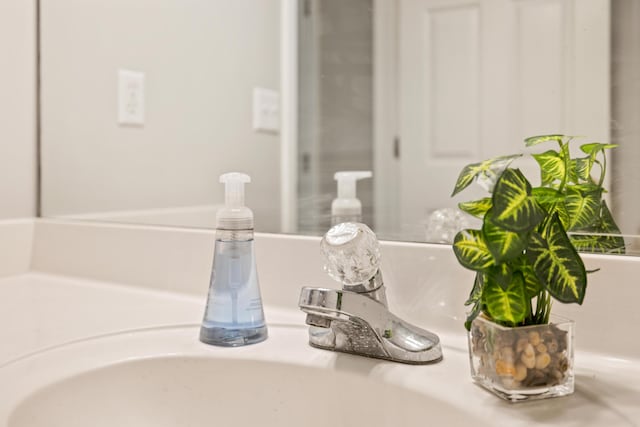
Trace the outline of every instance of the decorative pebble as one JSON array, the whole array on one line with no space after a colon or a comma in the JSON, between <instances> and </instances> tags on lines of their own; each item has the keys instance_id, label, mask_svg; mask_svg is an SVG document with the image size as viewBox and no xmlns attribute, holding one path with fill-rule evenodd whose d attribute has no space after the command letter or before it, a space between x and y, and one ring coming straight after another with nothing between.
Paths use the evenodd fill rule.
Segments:
<instances>
[{"instance_id":1,"label":"decorative pebble","mask_svg":"<svg viewBox=\"0 0 640 427\"><path fill-rule=\"evenodd\" d=\"M522 381L526 378L527 374L527 368L524 364L519 362L515 366L515 371L514 380L518 381Z\"/></svg>"},{"instance_id":2,"label":"decorative pebble","mask_svg":"<svg viewBox=\"0 0 640 427\"><path fill-rule=\"evenodd\" d=\"M496 361L496 373L500 376L509 376L513 377L515 375L516 371L514 365L510 363L504 361L500 359Z\"/></svg>"},{"instance_id":3,"label":"decorative pebble","mask_svg":"<svg viewBox=\"0 0 640 427\"><path fill-rule=\"evenodd\" d=\"M527 356L523 353L520 359L523 364L529 369L533 369L535 367L536 363L536 359L534 355L528 356Z\"/></svg>"},{"instance_id":4,"label":"decorative pebble","mask_svg":"<svg viewBox=\"0 0 640 427\"><path fill-rule=\"evenodd\" d=\"M536 346L536 351L539 353L547 353L548 351L547 347L545 344L541 343Z\"/></svg>"},{"instance_id":5,"label":"decorative pebble","mask_svg":"<svg viewBox=\"0 0 640 427\"><path fill-rule=\"evenodd\" d=\"M551 358L548 353L540 353L535 359L535 367L538 369L543 369L547 367L550 363L551 362Z\"/></svg>"},{"instance_id":6,"label":"decorative pebble","mask_svg":"<svg viewBox=\"0 0 640 427\"><path fill-rule=\"evenodd\" d=\"M527 338L520 338L517 342L516 347L516 351L517 353L521 353L529 343Z\"/></svg>"},{"instance_id":7,"label":"decorative pebble","mask_svg":"<svg viewBox=\"0 0 640 427\"><path fill-rule=\"evenodd\" d=\"M537 331L530 331L528 335L528 339L529 343L535 347L536 346L541 342L540 335Z\"/></svg>"}]
</instances>

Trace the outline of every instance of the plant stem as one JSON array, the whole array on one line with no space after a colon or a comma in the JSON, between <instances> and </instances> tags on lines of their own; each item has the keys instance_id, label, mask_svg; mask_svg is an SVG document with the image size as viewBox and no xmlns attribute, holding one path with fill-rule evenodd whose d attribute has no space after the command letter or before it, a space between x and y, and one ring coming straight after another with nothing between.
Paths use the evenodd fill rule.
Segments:
<instances>
[{"instance_id":1,"label":"plant stem","mask_svg":"<svg viewBox=\"0 0 640 427\"><path fill-rule=\"evenodd\" d=\"M569 149L568 145L570 140L565 143L561 143L559 140L560 149L560 153L564 162L565 168L564 174L561 182L559 186L558 191L563 192L569 178L569 173L571 165Z\"/></svg>"},{"instance_id":2,"label":"plant stem","mask_svg":"<svg viewBox=\"0 0 640 427\"><path fill-rule=\"evenodd\" d=\"M598 185L600 188L603 185L606 172L606 155L604 150L602 150L603 162L602 160L601 167L601 172L600 179Z\"/></svg>"}]
</instances>

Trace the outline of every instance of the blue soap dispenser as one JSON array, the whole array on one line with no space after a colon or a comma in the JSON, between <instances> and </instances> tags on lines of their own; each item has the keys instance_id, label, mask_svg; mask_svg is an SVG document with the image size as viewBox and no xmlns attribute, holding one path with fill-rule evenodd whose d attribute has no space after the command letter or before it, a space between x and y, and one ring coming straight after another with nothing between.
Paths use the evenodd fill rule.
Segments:
<instances>
[{"instance_id":1,"label":"blue soap dispenser","mask_svg":"<svg viewBox=\"0 0 640 427\"><path fill-rule=\"evenodd\" d=\"M220 175L220 182L225 184L225 206L217 211L216 237L213 264L207 304L200 332L200 341L207 344L232 347L257 343L266 339L268 335L263 310L255 262L253 232L253 212L244 205L244 184L250 182L250 177L245 174L234 172Z\"/></svg>"}]
</instances>

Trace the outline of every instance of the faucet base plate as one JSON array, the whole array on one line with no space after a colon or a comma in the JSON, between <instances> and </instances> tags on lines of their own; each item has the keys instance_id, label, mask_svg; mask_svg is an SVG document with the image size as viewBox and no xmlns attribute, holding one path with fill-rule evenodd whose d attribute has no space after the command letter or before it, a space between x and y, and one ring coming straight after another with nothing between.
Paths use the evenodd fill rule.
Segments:
<instances>
[{"instance_id":1,"label":"faucet base plate","mask_svg":"<svg viewBox=\"0 0 640 427\"><path fill-rule=\"evenodd\" d=\"M323 350L336 352L374 359L382 360L413 365L428 365L437 363L443 360L443 357L441 356L437 359L424 361L406 360L395 358L388 356L382 355L364 354L359 352L336 348L337 347L324 346L309 342L309 344L311 347Z\"/></svg>"}]
</instances>

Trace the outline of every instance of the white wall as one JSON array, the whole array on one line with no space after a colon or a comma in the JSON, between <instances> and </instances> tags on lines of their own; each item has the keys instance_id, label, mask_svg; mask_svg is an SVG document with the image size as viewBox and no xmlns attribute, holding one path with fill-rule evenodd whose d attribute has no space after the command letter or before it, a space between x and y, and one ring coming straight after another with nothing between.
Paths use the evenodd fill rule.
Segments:
<instances>
[{"instance_id":1,"label":"white wall","mask_svg":"<svg viewBox=\"0 0 640 427\"><path fill-rule=\"evenodd\" d=\"M222 203L223 187L218 182L218 174L233 170L245 171L253 177L247 191L247 202L256 213L256 229L275 232L279 227L279 139L277 135L255 133L251 127L251 99L253 86L279 89L279 2L256 0L120 0L98 1L72 0L43 0L41 14L42 30L42 210L46 216L198 206ZM146 75L146 122L143 128L117 126L117 68L141 71Z\"/></svg>"},{"instance_id":2,"label":"white wall","mask_svg":"<svg viewBox=\"0 0 640 427\"><path fill-rule=\"evenodd\" d=\"M0 0L0 189L0 218L33 217L36 213L36 93L35 89L36 75L36 20L34 0Z\"/></svg>"}]
</instances>

